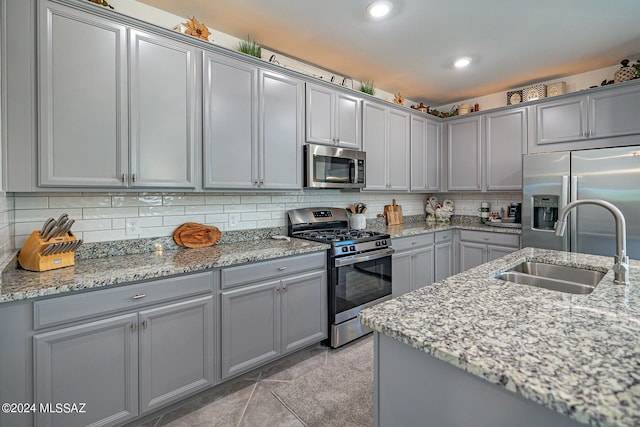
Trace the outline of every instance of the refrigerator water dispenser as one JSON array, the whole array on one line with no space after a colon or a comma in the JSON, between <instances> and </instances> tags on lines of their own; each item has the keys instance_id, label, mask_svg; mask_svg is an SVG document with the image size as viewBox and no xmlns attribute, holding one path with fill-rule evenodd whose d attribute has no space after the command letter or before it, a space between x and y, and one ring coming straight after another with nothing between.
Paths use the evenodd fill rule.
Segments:
<instances>
[{"instance_id":1,"label":"refrigerator water dispenser","mask_svg":"<svg viewBox=\"0 0 640 427\"><path fill-rule=\"evenodd\" d=\"M553 230L555 224L558 219L559 208L559 196L555 195L534 195L532 207L533 211L532 214L533 224L532 228L540 230Z\"/></svg>"}]
</instances>

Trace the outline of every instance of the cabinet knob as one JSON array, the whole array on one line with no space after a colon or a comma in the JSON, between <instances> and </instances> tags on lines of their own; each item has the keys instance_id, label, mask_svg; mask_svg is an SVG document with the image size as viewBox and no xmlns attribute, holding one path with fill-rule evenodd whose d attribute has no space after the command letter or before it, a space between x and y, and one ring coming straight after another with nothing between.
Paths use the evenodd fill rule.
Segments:
<instances>
[{"instance_id":1,"label":"cabinet knob","mask_svg":"<svg viewBox=\"0 0 640 427\"><path fill-rule=\"evenodd\" d=\"M484 237L484 240L488 241L489 239L489 237Z\"/></svg>"},{"instance_id":2,"label":"cabinet knob","mask_svg":"<svg viewBox=\"0 0 640 427\"><path fill-rule=\"evenodd\" d=\"M142 325L144 329L147 329L148 325L148 320L146 319L142 321Z\"/></svg>"},{"instance_id":3,"label":"cabinet knob","mask_svg":"<svg viewBox=\"0 0 640 427\"><path fill-rule=\"evenodd\" d=\"M132 297L133 300L143 299L142 298L146 297L146 294L137 294Z\"/></svg>"},{"instance_id":4,"label":"cabinet knob","mask_svg":"<svg viewBox=\"0 0 640 427\"><path fill-rule=\"evenodd\" d=\"M137 327L135 322L132 322L130 325L131 331L134 332L135 332Z\"/></svg>"},{"instance_id":5,"label":"cabinet knob","mask_svg":"<svg viewBox=\"0 0 640 427\"><path fill-rule=\"evenodd\" d=\"M258 185L259 184L259 180L257 179L254 180L254 185Z\"/></svg>"},{"instance_id":6,"label":"cabinet knob","mask_svg":"<svg viewBox=\"0 0 640 427\"><path fill-rule=\"evenodd\" d=\"M132 174L132 182L136 182L136 174Z\"/></svg>"},{"instance_id":7,"label":"cabinet knob","mask_svg":"<svg viewBox=\"0 0 640 427\"><path fill-rule=\"evenodd\" d=\"M287 292L285 291L287 291L287 286L285 285L283 285L283 291Z\"/></svg>"},{"instance_id":8,"label":"cabinet knob","mask_svg":"<svg viewBox=\"0 0 640 427\"><path fill-rule=\"evenodd\" d=\"M276 290L279 294L281 292L281 288L279 287L277 287Z\"/></svg>"},{"instance_id":9,"label":"cabinet knob","mask_svg":"<svg viewBox=\"0 0 640 427\"><path fill-rule=\"evenodd\" d=\"M126 182L126 174L124 173L122 173L121 177L121 181L124 182Z\"/></svg>"},{"instance_id":10,"label":"cabinet knob","mask_svg":"<svg viewBox=\"0 0 640 427\"><path fill-rule=\"evenodd\" d=\"M259 182L260 185L263 185L264 184L264 180L261 179Z\"/></svg>"},{"instance_id":11,"label":"cabinet knob","mask_svg":"<svg viewBox=\"0 0 640 427\"><path fill-rule=\"evenodd\" d=\"M286 266L282 266L278 268L278 270L283 271L287 269L287 268Z\"/></svg>"}]
</instances>

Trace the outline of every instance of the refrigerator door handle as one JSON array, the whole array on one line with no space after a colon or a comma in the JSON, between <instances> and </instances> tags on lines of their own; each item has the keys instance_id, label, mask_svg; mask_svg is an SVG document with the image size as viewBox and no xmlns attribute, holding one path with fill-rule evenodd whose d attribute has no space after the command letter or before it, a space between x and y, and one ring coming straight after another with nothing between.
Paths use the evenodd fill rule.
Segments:
<instances>
[{"instance_id":1,"label":"refrigerator door handle","mask_svg":"<svg viewBox=\"0 0 640 427\"><path fill-rule=\"evenodd\" d=\"M578 208L573 209L569 216L569 227L570 250L575 252L578 248L577 247L577 214ZM578 177L572 174L571 179L571 195L570 200L574 201L578 199Z\"/></svg>"},{"instance_id":2,"label":"refrigerator door handle","mask_svg":"<svg viewBox=\"0 0 640 427\"><path fill-rule=\"evenodd\" d=\"M562 187L560 197L560 205L558 211L558 215L562 209L569 203L570 193L569 179L569 175L562 175ZM569 246L570 239L570 233L566 233L562 238L562 251L570 251L570 244ZM569 226L572 222L569 218Z\"/></svg>"}]
</instances>

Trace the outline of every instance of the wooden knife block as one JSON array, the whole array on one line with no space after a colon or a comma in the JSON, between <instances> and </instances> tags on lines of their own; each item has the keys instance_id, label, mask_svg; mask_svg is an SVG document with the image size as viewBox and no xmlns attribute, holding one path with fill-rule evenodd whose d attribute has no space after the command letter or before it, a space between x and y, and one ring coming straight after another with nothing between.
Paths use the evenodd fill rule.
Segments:
<instances>
[{"instance_id":1,"label":"wooden knife block","mask_svg":"<svg viewBox=\"0 0 640 427\"><path fill-rule=\"evenodd\" d=\"M34 271L45 271L75 265L75 250L57 254L41 255L42 251L51 244L60 243L77 240L74 234L70 231L65 235L52 238L45 240L41 238L39 229L32 232L20 251L18 257L18 261L21 267L27 270Z\"/></svg>"}]
</instances>

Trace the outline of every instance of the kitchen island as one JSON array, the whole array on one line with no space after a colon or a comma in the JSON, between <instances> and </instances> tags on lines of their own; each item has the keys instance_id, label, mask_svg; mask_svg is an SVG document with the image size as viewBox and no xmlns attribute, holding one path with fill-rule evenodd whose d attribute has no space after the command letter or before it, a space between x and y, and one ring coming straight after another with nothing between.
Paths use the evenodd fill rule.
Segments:
<instances>
[{"instance_id":1,"label":"kitchen island","mask_svg":"<svg viewBox=\"0 0 640 427\"><path fill-rule=\"evenodd\" d=\"M569 425L630 426L640 425L640 261L631 261L631 284L627 287L613 284L612 258L529 248L514 253L363 311L360 315L361 322L375 330L376 351L374 393L376 425L499 426ZM609 270L590 295L569 294L495 279L495 275L526 260L573 266L603 271Z\"/></svg>"}]
</instances>

